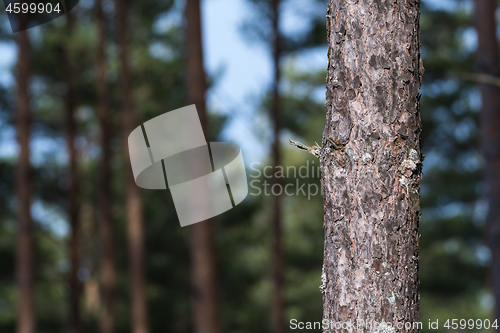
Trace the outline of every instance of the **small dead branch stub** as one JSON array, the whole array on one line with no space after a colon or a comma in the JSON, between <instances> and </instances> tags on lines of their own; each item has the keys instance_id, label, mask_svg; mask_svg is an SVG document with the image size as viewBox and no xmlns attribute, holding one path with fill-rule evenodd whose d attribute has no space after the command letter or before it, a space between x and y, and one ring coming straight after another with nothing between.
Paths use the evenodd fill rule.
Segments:
<instances>
[{"instance_id":1,"label":"small dead branch stub","mask_svg":"<svg viewBox=\"0 0 500 333\"><path fill-rule=\"evenodd\" d=\"M317 144L313 146L309 146L294 140L289 139L290 145L295 146L298 148L306 151L312 155L318 158L320 157L320 146L316 143Z\"/></svg>"}]
</instances>

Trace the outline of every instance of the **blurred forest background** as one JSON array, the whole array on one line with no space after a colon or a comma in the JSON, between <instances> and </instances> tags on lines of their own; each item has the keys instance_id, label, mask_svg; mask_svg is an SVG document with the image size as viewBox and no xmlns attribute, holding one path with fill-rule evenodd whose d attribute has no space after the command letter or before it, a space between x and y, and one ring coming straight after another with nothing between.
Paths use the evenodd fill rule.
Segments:
<instances>
[{"instance_id":1,"label":"blurred forest background","mask_svg":"<svg viewBox=\"0 0 500 333\"><path fill-rule=\"evenodd\" d=\"M123 149L123 113L122 51L127 53L130 70L130 94L137 125L160 114L187 105L185 47L191 35L185 33L184 1L164 0L130 2L128 12L120 17L128 22L128 32L121 31L115 1L82 0L70 14L28 31L30 50L29 86L31 121L32 170L31 215L33 222L34 305L37 332L99 332L110 308L114 314L115 332L131 332L134 305L130 286L138 281L130 269L132 252L127 231L127 191L126 172L130 165ZM421 309L425 332L428 320L493 318L494 300L488 275L492 255L482 234L488 208L479 143L478 114L482 103L476 83L458 79L454 73L472 73L477 42L472 1L423 0L421 6L421 42L425 69L421 106L423 129L424 175L421 190L422 205L420 272ZM245 202L212 220L220 332L278 332L272 318L283 313L285 331L290 331L288 320L320 321L322 317L321 271L323 247L323 212L321 195L267 196L252 188ZM252 103L238 105L228 96L208 105L210 139L226 141L235 123L241 120L254 135L247 144L266 153L246 157L248 181L267 180L255 170L271 164L317 169L318 162L287 144L290 137L309 143L320 142L325 120L326 32L325 28L326 0L283 0L277 8L272 0L245 0L246 18L237 29L242 40L265 51L280 70L271 69L272 83L263 91L247 91ZM192 332L194 327L189 233L191 227L180 228L169 191L141 190L144 252L140 264L145 283L146 324L150 332ZM16 282L16 245L18 222L15 175L19 174L18 155L5 147L13 143L0 142L0 213L0 332L15 332L20 299ZM0 89L0 129L3 134L16 131L18 82L2 79ZM275 43L278 13L295 9L306 23L291 33L279 30L279 48ZM5 15L1 15L1 42L4 47L18 48ZM305 178L286 177L273 181L296 185L320 184L318 174ZM225 72L207 72L208 89L215 89ZM302 62L312 61L308 54L324 50L323 68ZM103 172L103 155L108 160L110 173ZM123 37L128 40L128 49L122 50ZM103 213L109 225L103 228ZM15 63L9 70L16 75ZM103 147L104 132L108 148Z\"/></svg>"}]
</instances>

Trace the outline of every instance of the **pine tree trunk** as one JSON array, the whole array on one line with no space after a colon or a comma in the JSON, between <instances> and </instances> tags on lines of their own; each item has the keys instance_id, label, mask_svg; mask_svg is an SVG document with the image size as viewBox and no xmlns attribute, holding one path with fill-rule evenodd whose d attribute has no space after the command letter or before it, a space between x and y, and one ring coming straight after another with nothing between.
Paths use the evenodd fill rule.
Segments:
<instances>
[{"instance_id":1,"label":"pine tree trunk","mask_svg":"<svg viewBox=\"0 0 500 333\"><path fill-rule=\"evenodd\" d=\"M283 253L281 237L282 235L282 212L281 207L282 195L273 195L273 202L272 217L273 235L272 258L272 281L273 283L271 320L273 333L284 333L284 311L283 288L284 283L283 270L284 265L283 260ZM273 161L273 169L275 170L281 163L280 135L281 131L280 116L280 97L279 92L281 51L279 25L280 11L280 0L272 0L271 7L273 40L271 45L272 49L274 72L273 79L271 109L271 116L273 124L273 143L272 147ZM271 180L271 186L280 185L280 178L274 177L275 171Z\"/></svg>"},{"instance_id":2,"label":"pine tree trunk","mask_svg":"<svg viewBox=\"0 0 500 333\"><path fill-rule=\"evenodd\" d=\"M395 326L419 321L418 267L419 247L419 187L421 179L419 92L423 70L419 52L419 0L394 1L330 0L327 9L327 29L329 42L326 102L327 119L320 159L324 192L324 267L323 282L324 318L328 320L329 328L323 332L336 332L335 324L372 324L377 327L362 331L381 332L402 332ZM407 332L417 332L415 326Z\"/></svg>"},{"instance_id":3,"label":"pine tree trunk","mask_svg":"<svg viewBox=\"0 0 500 333\"><path fill-rule=\"evenodd\" d=\"M135 183L131 167L129 163L128 136L136 127L136 123L132 98L131 79L131 74L128 55L129 49L129 43L128 12L129 4L128 0L116 0L116 10L118 25L118 34L120 70L120 95L122 102L123 140L124 150L126 165L126 196L127 218L127 232L129 249L132 304L132 333L149 333L147 311L146 284L144 270L144 232L142 212L142 201L140 195L139 188Z\"/></svg>"},{"instance_id":4,"label":"pine tree trunk","mask_svg":"<svg viewBox=\"0 0 500 333\"><path fill-rule=\"evenodd\" d=\"M479 84L482 100L482 109L480 115L480 127L482 152L485 159L485 177L488 188L489 211L486 222L487 238L492 254L491 278L496 304L495 318L500 321L500 130L500 88L496 86L487 84ZM478 39L478 47L476 57L476 69L477 73L483 73L500 77L500 65L496 29L495 14L498 3L494 0L475 0L475 23Z\"/></svg>"},{"instance_id":5,"label":"pine tree trunk","mask_svg":"<svg viewBox=\"0 0 500 333\"><path fill-rule=\"evenodd\" d=\"M79 188L79 181L77 161L77 150L75 145L76 131L76 121L75 117L76 109L75 73L71 55L68 46L71 41L71 37L74 23L74 18L69 12L66 16L67 21L66 26L67 36L66 45L63 46L65 71L64 70L66 90L65 99L65 114L66 120L65 127L69 164L68 172L69 186L67 192L67 197L69 202L68 213L71 228L70 245L69 243L70 250L71 266L69 279L70 291L70 333L81 333L81 327L80 301L81 289L81 283L78 278L78 272L80 268L80 222L78 196Z\"/></svg>"},{"instance_id":6,"label":"pine tree trunk","mask_svg":"<svg viewBox=\"0 0 500 333\"><path fill-rule=\"evenodd\" d=\"M218 308L216 278L216 263L214 245L213 220L207 220L191 226L190 242L191 260L191 280L193 296L194 333L219 333ZM195 104L199 115L206 138L209 139L208 115L206 110L205 95L207 87L203 58L200 5L200 0L186 0L185 10L186 28L186 87L188 98L188 104Z\"/></svg>"},{"instance_id":7,"label":"pine tree trunk","mask_svg":"<svg viewBox=\"0 0 500 333\"><path fill-rule=\"evenodd\" d=\"M111 179L112 178L111 165L111 116L108 104L108 86L106 80L106 57L105 53L106 39L106 24L104 14L102 8L102 0L96 0L96 11L98 30L97 73L97 82L98 104L97 110L101 132L101 165L100 184L99 223L102 240L102 246L103 250L101 263L102 283L102 290L104 305L104 312L101 322L101 333L113 333L115 330L115 303L116 271L114 261L114 238L113 225Z\"/></svg>"},{"instance_id":8,"label":"pine tree trunk","mask_svg":"<svg viewBox=\"0 0 500 333\"><path fill-rule=\"evenodd\" d=\"M32 176L30 160L30 135L31 119L29 90L30 70L30 43L27 30L17 33L18 57L16 81L17 87L16 105L17 109L16 117L17 139L19 147L19 153L16 170L16 188L18 228L16 255L16 272L19 291L18 298L17 333L35 333L34 278L33 257L34 253L33 240L33 223L30 211L32 190Z\"/></svg>"}]
</instances>

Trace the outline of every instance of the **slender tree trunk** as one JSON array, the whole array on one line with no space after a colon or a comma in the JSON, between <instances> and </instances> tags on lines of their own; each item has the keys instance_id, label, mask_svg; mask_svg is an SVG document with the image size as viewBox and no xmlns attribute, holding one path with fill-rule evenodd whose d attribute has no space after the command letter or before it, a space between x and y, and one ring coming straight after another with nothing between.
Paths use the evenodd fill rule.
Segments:
<instances>
[{"instance_id":1,"label":"slender tree trunk","mask_svg":"<svg viewBox=\"0 0 500 333\"><path fill-rule=\"evenodd\" d=\"M71 266L69 279L70 289L70 333L81 333L81 327L80 298L82 285L78 278L78 272L80 268L80 227L79 204L78 200L79 194L79 180L77 160L77 150L75 145L76 131L76 118L75 120L76 106L75 71L72 61L72 55L69 50L68 46L70 42L74 26L74 18L70 12L66 16L67 21L66 25L67 35L66 45L63 46L64 50L65 78L66 89L65 100L65 113L66 121L65 128L69 161L69 167L68 171L69 181L69 187L67 192L69 204L68 210L69 220L71 227L70 248Z\"/></svg>"},{"instance_id":2,"label":"slender tree trunk","mask_svg":"<svg viewBox=\"0 0 500 333\"><path fill-rule=\"evenodd\" d=\"M190 242L191 258L191 280L193 292L194 329L195 333L219 333L219 327L216 276L216 263L214 247L213 220L207 220L191 226ZM187 0L185 7L186 31L186 86L189 104L195 104L197 108L205 135L209 139L208 118L205 101L205 95L207 88L203 58L200 5L200 0Z\"/></svg>"},{"instance_id":3,"label":"slender tree trunk","mask_svg":"<svg viewBox=\"0 0 500 333\"><path fill-rule=\"evenodd\" d=\"M363 331L378 332L404 332L396 326L419 321L418 267L419 247L419 189L421 174L419 91L423 71L419 51L419 0L385 1L330 0L327 8L328 56L326 111L327 120L324 132L320 159L324 192L324 231L325 235L322 285L324 308L324 318L332 322L366 325ZM323 332L340 331L333 326ZM407 332L418 332L417 327L413 327Z\"/></svg>"},{"instance_id":4,"label":"slender tree trunk","mask_svg":"<svg viewBox=\"0 0 500 333\"><path fill-rule=\"evenodd\" d=\"M272 329L273 333L284 333L284 301L283 297L284 279L283 272L284 268L282 242L281 240L282 232L282 211L281 209L282 195L273 195L272 223L273 235L272 258L272 280L273 284L272 301L272 311L271 315ZM279 93L281 49L280 40L279 21L280 15L280 0L272 0L272 30L273 32L272 49L274 72L273 79L271 109L271 116L273 124L273 142L272 146L273 162L274 171L281 163L280 135L281 131L280 112L280 97ZM271 180L271 186L281 186L280 179L274 176L275 171Z\"/></svg>"},{"instance_id":5,"label":"slender tree trunk","mask_svg":"<svg viewBox=\"0 0 500 333\"><path fill-rule=\"evenodd\" d=\"M18 59L16 80L17 86L16 106L17 110L16 116L17 138L19 149L16 171L16 186L18 227L16 258L16 272L19 291L19 297L16 333L35 333L35 325L34 291L33 244L33 223L30 211L32 190L32 176L30 160L30 134L31 120L29 86L30 74L30 43L27 31L18 32L16 38L18 49Z\"/></svg>"},{"instance_id":6,"label":"slender tree trunk","mask_svg":"<svg viewBox=\"0 0 500 333\"><path fill-rule=\"evenodd\" d=\"M127 144L128 140L128 135L136 128L136 122L132 97L131 80L131 73L129 61L129 39L128 14L129 4L128 0L116 0L116 10L118 25L119 59L121 67L120 74L120 93L122 101L123 137L123 141L126 164L126 196L127 218L127 228L130 262L131 291L132 297L132 333L145 333L149 332L148 323L147 308L146 285L144 269L144 232L142 212L142 201L140 195L139 188L135 183L131 167L129 163L129 153Z\"/></svg>"},{"instance_id":7,"label":"slender tree trunk","mask_svg":"<svg viewBox=\"0 0 500 333\"><path fill-rule=\"evenodd\" d=\"M111 167L111 150L110 146L111 136L111 116L108 104L108 86L106 80L106 58L105 54L106 36L106 24L104 14L102 8L102 0L96 0L96 7L98 34L97 69L97 81L98 103L97 109L101 132L101 166L100 189L99 223L102 240L103 251L101 264L102 280L102 291L104 302L104 312L101 322L101 333L113 333L115 330L115 297L116 275L114 260L114 240L113 225L111 180L112 176Z\"/></svg>"},{"instance_id":8,"label":"slender tree trunk","mask_svg":"<svg viewBox=\"0 0 500 333\"><path fill-rule=\"evenodd\" d=\"M486 223L487 238L492 254L491 279L496 302L495 318L500 321L500 130L500 87L484 83L478 84L482 97L482 109L480 115L480 127L482 152L485 158L485 176L488 189L489 210ZM495 14L497 7L497 0L475 0L475 23L478 39L478 47L476 57L476 69L478 73L500 76L500 65L496 29Z\"/></svg>"}]
</instances>

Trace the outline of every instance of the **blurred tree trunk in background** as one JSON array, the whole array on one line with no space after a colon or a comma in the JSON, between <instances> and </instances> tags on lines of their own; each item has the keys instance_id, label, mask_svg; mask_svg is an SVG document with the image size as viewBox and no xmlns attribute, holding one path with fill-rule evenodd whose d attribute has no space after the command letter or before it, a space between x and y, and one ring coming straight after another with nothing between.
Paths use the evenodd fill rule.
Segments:
<instances>
[{"instance_id":1,"label":"blurred tree trunk in background","mask_svg":"<svg viewBox=\"0 0 500 333\"><path fill-rule=\"evenodd\" d=\"M284 281L283 272L284 268L282 243L281 239L282 233L282 208L281 210L282 195L273 195L272 222L273 237L272 256L272 282L273 282L271 323L273 333L284 333L284 302L283 297ZM280 135L281 131L279 86L280 82L280 71L281 49L279 25L280 11L280 0L272 0L271 6L272 39L271 44L274 71L273 75L271 109L270 111L273 124L273 139L272 150L273 168L274 172L271 181L271 190L276 183L280 188L281 184L280 179L275 176L277 169L281 162Z\"/></svg>"},{"instance_id":2,"label":"blurred tree trunk in background","mask_svg":"<svg viewBox=\"0 0 500 333\"><path fill-rule=\"evenodd\" d=\"M335 322L384 321L393 325L399 322L415 322L419 320L418 268L419 246L419 191L421 175L419 92L423 70L419 52L419 1L379 1L375 2L330 0L327 8L328 58L326 105L327 118L320 159L324 192L324 264L323 268L324 318ZM394 332L402 330L379 327L376 332ZM418 332L417 328L407 332Z\"/></svg>"},{"instance_id":3,"label":"blurred tree trunk in background","mask_svg":"<svg viewBox=\"0 0 500 333\"><path fill-rule=\"evenodd\" d=\"M129 61L129 37L128 18L129 0L116 0L116 12L118 27L119 59L120 63L120 95L121 101L123 128L123 144L126 173L126 192L127 226L130 264L132 320L132 333L147 333L149 330L148 325L146 287L144 268L144 230L142 212L142 202L139 188L135 183L130 163L128 147L128 135L136 128L136 122L132 97L131 80L131 73Z\"/></svg>"},{"instance_id":4,"label":"blurred tree trunk in background","mask_svg":"<svg viewBox=\"0 0 500 333\"><path fill-rule=\"evenodd\" d=\"M64 80L66 88L64 101L65 105L65 131L69 161L68 175L69 185L67 193L69 222L71 227L70 248L71 267L69 279L70 291L70 333L81 333L81 328L80 300L81 290L81 283L78 277L78 272L80 268L80 227L79 204L79 180L77 158L77 150L75 145L76 131L77 133L75 116L76 110L76 104L75 71L70 48L72 35L74 28L74 17L70 11L66 15L66 31L65 42L63 46L64 70Z\"/></svg>"},{"instance_id":5,"label":"blurred tree trunk in background","mask_svg":"<svg viewBox=\"0 0 500 333\"><path fill-rule=\"evenodd\" d=\"M106 22L102 8L102 0L97 0L96 5L97 27L98 39L96 65L97 65L97 87L98 101L97 110L101 134L101 168L100 173L99 224L101 233L102 249L101 273L102 281L102 291L104 303L104 312L101 322L101 333L113 333L115 330L115 297L116 275L114 260L114 238L113 227L111 179L112 178L111 165L111 116L108 104L108 87L106 79Z\"/></svg>"},{"instance_id":6,"label":"blurred tree trunk in background","mask_svg":"<svg viewBox=\"0 0 500 333\"><path fill-rule=\"evenodd\" d=\"M34 268L33 223L31 215L32 175L30 160L30 152L31 118L29 88L31 65L30 53L31 49L27 30L17 33L18 57L16 80L17 88L16 105L17 109L16 120L17 139L19 147L19 152L16 170L16 186L18 227L16 258L16 272L19 291L17 321L17 333L35 333L34 284ZM20 15L21 27L26 16Z\"/></svg>"},{"instance_id":7,"label":"blurred tree trunk in background","mask_svg":"<svg viewBox=\"0 0 500 333\"><path fill-rule=\"evenodd\" d=\"M488 191L489 210L486 223L487 238L492 254L491 278L493 290L496 302L496 309L495 318L500 320L500 88L490 84L482 83L478 85L482 98L482 109L480 115L480 124L481 146L485 162L485 174ZM500 67L495 18L497 0L475 0L475 23L478 39L478 47L476 55L476 72L500 77Z\"/></svg>"},{"instance_id":8,"label":"blurred tree trunk in background","mask_svg":"<svg viewBox=\"0 0 500 333\"><path fill-rule=\"evenodd\" d=\"M207 220L191 226L190 242L191 260L191 277L193 300L194 332L199 333L219 333L219 325L216 277L216 262L214 246L213 220ZM208 142L209 136L208 115L206 110L205 95L207 88L203 57L200 4L200 0L187 0L185 6L186 34L186 88L188 104L195 104Z\"/></svg>"}]
</instances>

